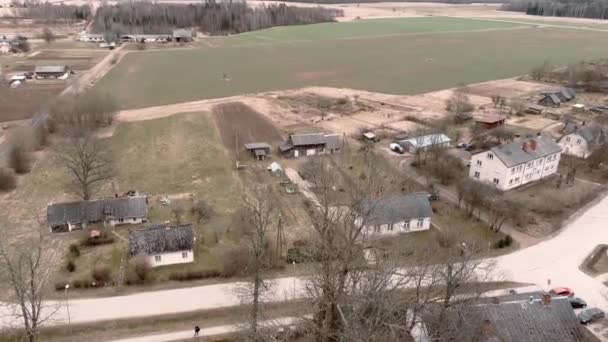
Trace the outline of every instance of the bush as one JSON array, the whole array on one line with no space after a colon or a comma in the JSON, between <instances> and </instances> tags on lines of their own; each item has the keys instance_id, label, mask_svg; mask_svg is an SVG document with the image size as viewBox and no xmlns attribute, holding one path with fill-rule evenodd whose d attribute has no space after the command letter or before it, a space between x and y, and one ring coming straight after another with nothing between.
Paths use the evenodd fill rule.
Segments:
<instances>
[{"instance_id":1,"label":"bush","mask_svg":"<svg viewBox=\"0 0 608 342\"><path fill-rule=\"evenodd\" d=\"M108 266L100 265L94 267L91 273L92 278L97 282L103 284L109 283L111 280L111 271Z\"/></svg>"},{"instance_id":2,"label":"bush","mask_svg":"<svg viewBox=\"0 0 608 342\"><path fill-rule=\"evenodd\" d=\"M502 238L495 243L494 246L495 248L500 249L508 247L512 245L513 240L511 236L509 235L507 235L503 238Z\"/></svg>"},{"instance_id":3,"label":"bush","mask_svg":"<svg viewBox=\"0 0 608 342\"><path fill-rule=\"evenodd\" d=\"M223 254L221 258L222 262L222 276L227 278L243 274L246 272L250 257L249 253L247 249L241 246L229 248L222 253Z\"/></svg>"},{"instance_id":4,"label":"bush","mask_svg":"<svg viewBox=\"0 0 608 342\"><path fill-rule=\"evenodd\" d=\"M72 258L76 258L80 256L80 252L79 247L75 244L70 244L69 247L69 253Z\"/></svg>"},{"instance_id":5,"label":"bush","mask_svg":"<svg viewBox=\"0 0 608 342\"><path fill-rule=\"evenodd\" d=\"M12 190L16 188L17 184L17 181L15 175L9 170L4 168L0 168L0 191L3 191L7 192Z\"/></svg>"},{"instance_id":6,"label":"bush","mask_svg":"<svg viewBox=\"0 0 608 342\"><path fill-rule=\"evenodd\" d=\"M31 164L32 162L30 153L23 143L12 142L9 148L9 158L8 163L11 168L18 174L23 174L28 173L31 169Z\"/></svg>"},{"instance_id":7,"label":"bush","mask_svg":"<svg viewBox=\"0 0 608 342\"><path fill-rule=\"evenodd\" d=\"M204 279L220 277L223 274L218 270L202 270L198 271L176 272L169 274L169 279L175 281L187 281Z\"/></svg>"},{"instance_id":8,"label":"bush","mask_svg":"<svg viewBox=\"0 0 608 342\"><path fill-rule=\"evenodd\" d=\"M71 273L75 271L76 267L73 261L71 260L69 260L66 265L66 270Z\"/></svg>"},{"instance_id":9,"label":"bush","mask_svg":"<svg viewBox=\"0 0 608 342\"><path fill-rule=\"evenodd\" d=\"M147 259L143 256L137 256L132 260L134 272L137 277L138 280L143 283L144 282L149 279L149 275L151 267Z\"/></svg>"},{"instance_id":10,"label":"bush","mask_svg":"<svg viewBox=\"0 0 608 342\"><path fill-rule=\"evenodd\" d=\"M136 48L138 50L142 51L146 49L146 44L142 42L141 43L137 43Z\"/></svg>"},{"instance_id":11,"label":"bush","mask_svg":"<svg viewBox=\"0 0 608 342\"><path fill-rule=\"evenodd\" d=\"M85 246L89 247L94 246L106 244L110 244L114 242L114 238L111 236L109 236L104 233L103 235L96 237L87 237L80 242L81 246Z\"/></svg>"}]
</instances>

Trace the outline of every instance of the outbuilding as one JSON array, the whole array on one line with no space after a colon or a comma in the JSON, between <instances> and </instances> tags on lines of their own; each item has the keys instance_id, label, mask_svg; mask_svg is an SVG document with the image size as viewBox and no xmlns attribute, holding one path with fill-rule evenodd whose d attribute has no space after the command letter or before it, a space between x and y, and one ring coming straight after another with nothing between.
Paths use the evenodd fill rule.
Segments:
<instances>
[{"instance_id":1,"label":"outbuilding","mask_svg":"<svg viewBox=\"0 0 608 342\"><path fill-rule=\"evenodd\" d=\"M271 154L271 145L265 142L260 142L258 143L249 143L244 145L245 149L249 151L253 157L255 157L258 161L262 161L263 160Z\"/></svg>"},{"instance_id":2,"label":"outbuilding","mask_svg":"<svg viewBox=\"0 0 608 342\"><path fill-rule=\"evenodd\" d=\"M419 150L422 151L426 150L432 147L437 147L446 148L450 146L451 139L447 135L443 134L431 134L429 135L421 136L408 139L400 141L399 144L409 152L414 153Z\"/></svg>"},{"instance_id":3,"label":"outbuilding","mask_svg":"<svg viewBox=\"0 0 608 342\"><path fill-rule=\"evenodd\" d=\"M64 75L69 72L69 68L64 65L58 65L56 66L36 66L34 72L36 78L57 78Z\"/></svg>"},{"instance_id":4,"label":"outbuilding","mask_svg":"<svg viewBox=\"0 0 608 342\"><path fill-rule=\"evenodd\" d=\"M154 267L177 264L190 263L194 261L194 253L193 248L195 239L191 224L176 225L160 224L156 224L143 229L132 231L129 234L129 251L131 256L142 256L146 258L150 266Z\"/></svg>"},{"instance_id":5,"label":"outbuilding","mask_svg":"<svg viewBox=\"0 0 608 342\"><path fill-rule=\"evenodd\" d=\"M183 29L176 29L175 31L174 29L172 36L174 41L177 42L191 42L193 39L193 34L191 30Z\"/></svg>"},{"instance_id":6,"label":"outbuilding","mask_svg":"<svg viewBox=\"0 0 608 342\"><path fill-rule=\"evenodd\" d=\"M505 124L506 117L498 114L486 114L482 116L475 119L476 126L485 129L492 129Z\"/></svg>"}]
</instances>

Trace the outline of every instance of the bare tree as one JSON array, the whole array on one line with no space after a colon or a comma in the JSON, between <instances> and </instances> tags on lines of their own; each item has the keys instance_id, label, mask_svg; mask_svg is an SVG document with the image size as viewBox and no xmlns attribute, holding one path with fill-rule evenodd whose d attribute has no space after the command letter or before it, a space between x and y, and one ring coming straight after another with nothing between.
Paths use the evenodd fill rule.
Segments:
<instances>
[{"instance_id":1,"label":"bare tree","mask_svg":"<svg viewBox=\"0 0 608 342\"><path fill-rule=\"evenodd\" d=\"M49 43L52 41L56 38L54 34L49 27L45 27L42 32L41 36L43 40L47 43Z\"/></svg>"},{"instance_id":2,"label":"bare tree","mask_svg":"<svg viewBox=\"0 0 608 342\"><path fill-rule=\"evenodd\" d=\"M210 205L205 201L201 200L193 204L190 210L191 214L196 217L197 223L199 223L204 220L208 220L214 213L213 207Z\"/></svg>"},{"instance_id":3,"label":"bare tree","mask_svg":"<svg viewBox=\"0 0 608 342\"><path fill-rule=\"evenodd\" d=\"M271 188L267 187L253 189L251 195L244 197L241 204L240 215L240 222L246 243L251 252L251 256L248 271L252 278L252 283L248 296L251 300L250 323L251 340L255 341L259 341L263 340L259 327L259 318L261 311L261 301L263 293L269 290L269 282L264 280L263 274L271 265L271 256L269 252L269 231L277 214L277 209L272 199L271 192Z\"/></svg>"},{"instance_id":4,"label":"bare tree","mask_svg":"<svg viewBox=\"0 0 608 342\"><path fill-rule=\"evenodd\" d=\"M453 115L456 123L462 123L470 117L469 113L473 111L474 107L470 100L468 96L468 90L466 86L462 85L455 89L452 95L446 101L446 109L449 113Z\"/></svg>"},{"instance_id":5,"label":"bare tree","mask_svg":"<svg viewBox=\"0 0 608 342\"><path fill-rule=\"evenodd\" d=\"M59 147L56 154L58 163L66 169L71 179L68 185L70 190L85 200L89 200L97 186L111 178L113 174L112 162L105 144L97 139L89 130L84 132L72 132L68 138L66 143Z\"/></svg>"},{"instance_id":6,"label":"bare tree","mask_svg":"<svg viewBox=\"0 0 608 342\"><path fill-rule=\"evenodd\" d=\"M22 246L9 246L6 239L0 235L0 275L7 278L12 291L13 300L8 309L15 321L22 325L26 340L32 342L37 340L39 328L57 312L58 308L45 305L44 301L49 275L55 265L57 250L55 245L46 241L41 229L34 237L26 240ZM4 229L0 229L1 234Z\"/></svg>"}]
</instances>

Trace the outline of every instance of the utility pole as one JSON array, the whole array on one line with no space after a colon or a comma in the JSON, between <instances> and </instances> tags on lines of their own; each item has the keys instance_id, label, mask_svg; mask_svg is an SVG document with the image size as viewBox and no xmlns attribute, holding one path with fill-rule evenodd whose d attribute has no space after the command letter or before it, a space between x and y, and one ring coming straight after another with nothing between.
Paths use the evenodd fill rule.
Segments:
<instances>
[{"instance_id":1,"label":"utility pole","mask_svg":"<svg viewBox=\"0 0 608 342\"><path fill-rule=\"evenodd\" d=\"M276 258L277 260L281 258L282 258L284 250L285 244L285 239L283 226L282 221L282 215L280 214L279 213L277 231L276 252Z\"/></svg>"}]
</instances>

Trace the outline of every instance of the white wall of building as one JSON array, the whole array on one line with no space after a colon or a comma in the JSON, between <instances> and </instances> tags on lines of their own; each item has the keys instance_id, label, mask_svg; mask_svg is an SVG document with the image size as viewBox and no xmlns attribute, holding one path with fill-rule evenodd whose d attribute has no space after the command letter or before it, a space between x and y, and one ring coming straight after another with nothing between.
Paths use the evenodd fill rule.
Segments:
<instances>
[{"instance_id":1,"label":"white wall of building","mask_svg":"<svg viewBox=\"0 0 608 342\"><path fill-rule=\"evenodd\" d=\"M144 222L144 218L131 218L129 219L111 219L107 221L108 224L113 227L114 226L124 225L131 224L140 224Z\"/></svg>"},{"instance_id":2,"label":"white wall of building","mask_svg":"<svg viewBox=\"0 0 608 342\"><path fill-rule=\"evenodd\" d=\"M176 264L191 263L194 259L194 255L193 250L186 250L182 251L167 253L163 253L152 255L147 256L147 259L151 267L156 267Z\"/></svg>"},{"instance_id":3,"label":"white wall of building","mask_svg":"<svg viewBox=\"0 0 608 342\"><path fill-rule=\"evenodd\" d=\"M545 178L557 172L561 153L557 153L514 166L508 167L490 150L473 155L471 158L471 164L468 176L482 182L486 182L493 185L502 190L509 190L540 179Z\"/></svg>"},{"instance_id":4,"label":"white wall of building","mask_svg":"<svg viewBox=\"0 0 608 342\"><path fill-rule=\"evenodd\" d=\"M365 227L368 234L372 234L393 235L401 233L408 233L427 230L430 229L431 223L431 217L425 218L415 218L408 221L404 221L396 223L390 225L370 226Z\"/></svg>"},{"instance_id":5,"label":"white wall of building","mask_svg":"<svg viewBox=\"0 0 608 342\"><path fill-rule=\"evenodd\" d=\"M587 141L576 133L571 133L561 138L558 144L562 147L563 153L569 155L575 156L581 158L587 158L593 151L589 151Z\"/></svg>"}]
</instances>

